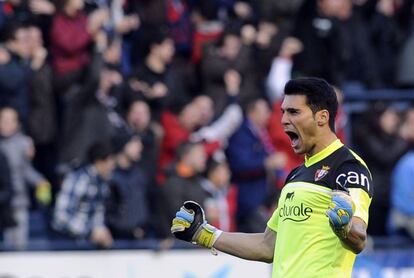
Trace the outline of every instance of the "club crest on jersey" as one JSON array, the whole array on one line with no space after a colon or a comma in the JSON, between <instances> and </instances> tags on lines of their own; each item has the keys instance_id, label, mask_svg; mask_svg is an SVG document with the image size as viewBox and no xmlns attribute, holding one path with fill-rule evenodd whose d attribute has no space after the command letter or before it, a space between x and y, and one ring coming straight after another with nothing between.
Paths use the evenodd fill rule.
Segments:
<instances>
[{"instance_id":1,"label":"club crest on jersey","mask_svg":"<svg viewBox=\"0 0 414 278\"><path fill-rule=\"evenodd\" d=\"M330 167L328 166L323 166L322 169L318 169L315 173L315 175L314 180L317 181L321 180L321 179L327 175L330 169Z\"/></svg>"}]
</instances>

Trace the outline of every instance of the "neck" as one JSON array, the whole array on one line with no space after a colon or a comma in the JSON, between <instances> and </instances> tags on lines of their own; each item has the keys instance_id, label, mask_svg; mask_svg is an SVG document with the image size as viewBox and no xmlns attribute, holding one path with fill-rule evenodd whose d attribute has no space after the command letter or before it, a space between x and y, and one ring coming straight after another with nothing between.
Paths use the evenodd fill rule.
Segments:
<instances>
[{"instance_id":1,"label":"neck","mask_svg":"<svg viewBox=\"0 0 414 278\"><path fill-rule=\"evenodd\" d=\"M146 65L153 71L157 73L161 73L165 71L166 66L156 55L152 55L150 54L146 59Z\"/></svg>"},{"instance_id":2,"label":"neck","mask_svg":"<svg viewBox=\"0 0 414 278\"><path fill-rule=\"evenodd\" d=\"M98 161L99 162L95 162L93 165L95 168L97 173L100 178L104 179L104 175L103 174L104 172L102 163Z\"/></svg>"},{"instance_id":3,"label":"neck","mask_svg":"<svg viewBox=\"0 0 414 278\"><path fill-rule=\"evenodd\" d=\"M320 138L315 145L306 155L308 158L318 153L327 147L334 142L337 138L336 134L329 130L329 132L326 132L320 136Z\"/></svg>"},{"instance_id":4,"label":"neck","mask_svg":"<svg viewBox=\"0 0 414 278\"><path fill-rule=\"evenodd\" d=\"M77 10L75 9L70 8L72 7L65 7L64 10L64 12L67 16L72 17L76 15L77 14Z\"/></svg>"}]
</instances>

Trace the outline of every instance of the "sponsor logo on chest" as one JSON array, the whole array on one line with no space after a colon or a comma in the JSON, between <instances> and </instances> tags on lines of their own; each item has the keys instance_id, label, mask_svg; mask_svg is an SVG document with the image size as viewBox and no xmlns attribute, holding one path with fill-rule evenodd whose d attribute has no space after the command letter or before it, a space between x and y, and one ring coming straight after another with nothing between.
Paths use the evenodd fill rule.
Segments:
<instances>
[{"instance_id":1,"label":"sponsor logo on chest","mask_svg":"<svg viewBox=\"0 0 414 278\"><path fill-rule=\"evenodd\" d=\"M279 216L282 220L282 222L286 221L301 222L308 220L311 216L312 211L313 212L312 208L311 208L307 206L303 203L298 204L294 204L292 203L295 196L295 192L293 190L292 192L288 192L285 197L285 200L282 207L279 210Z\"/></svg>"}]
</instances>

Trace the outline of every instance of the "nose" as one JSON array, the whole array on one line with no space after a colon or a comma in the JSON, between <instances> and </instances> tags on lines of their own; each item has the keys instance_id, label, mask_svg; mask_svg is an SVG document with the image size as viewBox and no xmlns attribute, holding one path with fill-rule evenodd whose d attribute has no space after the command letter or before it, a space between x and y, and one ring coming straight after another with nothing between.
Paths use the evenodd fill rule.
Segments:
<instances>
[{"instance_id":1,"label":"nose","mask_svg":"<svg viewBox=\"0 0 414 278\"><path fill-rule=\"evenodd\" d=\"M286 112L284 112L286 113L282 112L281 122L282 126L285 126L289 124L289 118Z\"/></svg>"}]
</instances>

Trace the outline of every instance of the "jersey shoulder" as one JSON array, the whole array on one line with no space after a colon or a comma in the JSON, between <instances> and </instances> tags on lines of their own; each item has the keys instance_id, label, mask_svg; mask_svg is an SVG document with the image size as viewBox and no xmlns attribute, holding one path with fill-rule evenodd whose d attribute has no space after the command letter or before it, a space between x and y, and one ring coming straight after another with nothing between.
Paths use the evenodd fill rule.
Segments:
<instances>
[{"instance_id":1,"label":"jersey shoulder","mask_svg":"<svg viewBox=\"0 0 414 278\"><path fill-rule=\"evenodd\" d=\"M374 188L373 189L373 184L372 177L367 165L360 156L348 148L344 146L339 151L338 155L340 155L342 159L335 169L334 173L335 185L340 189L347 190L351 188L359 188L367 192L370 197L372 197Z\"/></svg>"}]
</instances>

